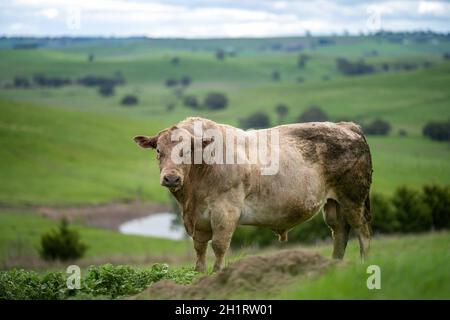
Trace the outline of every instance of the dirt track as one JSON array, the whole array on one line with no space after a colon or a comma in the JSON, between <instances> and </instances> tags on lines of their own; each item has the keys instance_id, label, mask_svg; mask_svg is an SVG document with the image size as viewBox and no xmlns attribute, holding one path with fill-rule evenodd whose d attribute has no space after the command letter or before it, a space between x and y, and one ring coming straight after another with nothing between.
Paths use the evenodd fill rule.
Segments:
<instances>
[{"instance_id":1,"label":"dirt track","mask_svg":"<svg viewBox=\"0 0 450 320\"><path fill-rule=\"evenodd\" d=\"M59 219L65 216L71 221L78 219L84 221L87 225L114 230L118 230L118 227L123 223L130 220L147 216L153 213L164 212L170 212L171 210L169 205L146 202L138 201L131 201L133 202L110 203L101 205L73 207L49 207L45 206L37 207L36 211L42 215L54 219Z\"/></svg>"},{"instance_id":2,"label":"dirt track","mask_svg":"<svg viewBox=\"0 0 450 320\"><path fill-rule=\"evenodd\" d=\"M280 288L291 283L295 279L302 277L313 277L319 274L335 263L335 262L317 253L301 249L288 249L269 254L246 257L230 265L215 275L202 277L188 286L180 285L168 280L160 281L152 285L146 290L132 298L139 299L203 299L207 298L218 299L225 299L238 298L242 294L246 294L247 298L252 294L260 296L264 293L268 299L271 293L276 292Z\"/></svg>"}]
</instances>

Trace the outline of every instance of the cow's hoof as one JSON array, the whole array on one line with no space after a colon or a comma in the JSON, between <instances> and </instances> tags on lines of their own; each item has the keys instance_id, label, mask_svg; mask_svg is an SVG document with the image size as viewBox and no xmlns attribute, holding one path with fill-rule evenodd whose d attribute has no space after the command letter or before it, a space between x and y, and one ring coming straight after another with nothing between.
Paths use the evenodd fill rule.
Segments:
<instances>
[{"instance_id":1,"label":"cow's hoof","mask_svg":"<svg viewBox=\"0 0 450 320\"><path fill-rule=\"evenodd\" d=\"M205 271L205 266L203 265L197 265L195 268L196 273L197 272L202 273Z\"/></svg>"}]
</instances>

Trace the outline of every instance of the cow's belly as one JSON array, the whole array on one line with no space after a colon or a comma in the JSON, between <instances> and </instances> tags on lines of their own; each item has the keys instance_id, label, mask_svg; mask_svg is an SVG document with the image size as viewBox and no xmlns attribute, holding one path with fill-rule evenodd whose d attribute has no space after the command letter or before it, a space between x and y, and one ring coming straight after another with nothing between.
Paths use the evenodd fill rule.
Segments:
<instances>
[{"instance_id":1,"label":"cow's belly","mask_svg":"<svg viewBox=\"0 0 450 320\"><path fill-rule=\"evenodd\" d=\"M291 228L296 225L311 218L321 210L326 202L326 197L317 196L317 197L291 199L288 201L279 203L275 203L261 199L253 201L246 201L240 217L240 224L247 225L263 226L276 229L286 229Z\"/></svg>"}]
</instances>

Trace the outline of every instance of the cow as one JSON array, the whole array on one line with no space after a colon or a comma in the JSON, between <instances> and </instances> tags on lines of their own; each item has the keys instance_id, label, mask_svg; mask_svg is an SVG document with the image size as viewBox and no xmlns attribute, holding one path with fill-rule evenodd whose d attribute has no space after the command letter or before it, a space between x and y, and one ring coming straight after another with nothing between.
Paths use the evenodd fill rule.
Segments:
<instances>
[{"instance_id":1,"label":"cow","mask_svg":"<svg viewBox=\"0 0 450 320\"><path fill-rule=\"evenodd\" d=\"M161 131L153 136L135 136L134 141L143 148L156 149L160 172L160 184L168 189L178 202L186 231L192 238L197 257L195 270L201 272L205 270L206 249L210 239L215 256L214 271L220 270L234 231L238 225L252 225L270 228L277 234L279 241L286 241L288 231L297 225L310 219L322 211L325 222L331 230L333 241L332 258L343 259L351 228L359 238L360 253L362 260L368 253L371 238L369 193L372 177L372 164L370 150L360 127L352 122L316 122L288 124L266 129L251 131L264 134L278 133L279 144L279 168L275 175L262 175L262 166L254 163L229 164L225 163L178 163L170 156L180 140L173 139L174 132L181 131L191 139L188 152L199 142L203 149L215 142L211 137L196 136L193 127L195 123L200 123L204 129L213 129L226 135L229 130L239 137L247 137L249 131L197 117L189 117L177 124ZM234 143L238 153L249 152L245 145Z\"/></svg>"}]
</instances>

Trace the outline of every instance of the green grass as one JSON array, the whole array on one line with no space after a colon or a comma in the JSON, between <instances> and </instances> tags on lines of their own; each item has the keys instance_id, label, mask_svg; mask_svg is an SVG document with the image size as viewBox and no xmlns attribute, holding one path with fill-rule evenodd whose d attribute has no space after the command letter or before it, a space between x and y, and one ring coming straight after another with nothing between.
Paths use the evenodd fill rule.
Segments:
<instances>
[{"instance_id":1,"label":"green grass","mask_svg":"<svg viewBox=\"0 0 450 320\"><path fill-rule=\"evenodd\" d=\"M364 263L360 263L358 255L358 247L356 241L352 241L349 245L346 257L347 264L341 266L336 266L319 277L312 280L302 280L286 288L278 295L270 297L277 299L448 299L450 295L450 275L448 268L450 264L450 232L416 235L378 238L373 239L370 258ZM367 278L371 275L366 272L368 265L378 265L381 270L381 290L369 290L366 285ZM317 248L325 255L330 255L330 246Z\"/></svg>"},{"instance_id":2,"label":"green grass","mask_svg":"<svg viewBox=\"0 0 450 320\"><path fill-rule=\"evenodd\" d=\"M86 252L86 257L91 258L105 258L113 256L160 256L169 254L175 256L185 254L191 250L191 245L189 241L178 241L165 239L144 237L140 236L124 235L116 232L89 227L77 224L73 227L79 231L82 241L87 244L88 248ZM36 255L40 246L40 236L48 231L57 227L57 221L41 217L34 213L28 213L8 212L2 211L0 214L0 258L3 260L10 250L18 247L32 251L28 253Z\"/></svg>"}]
</instances>

